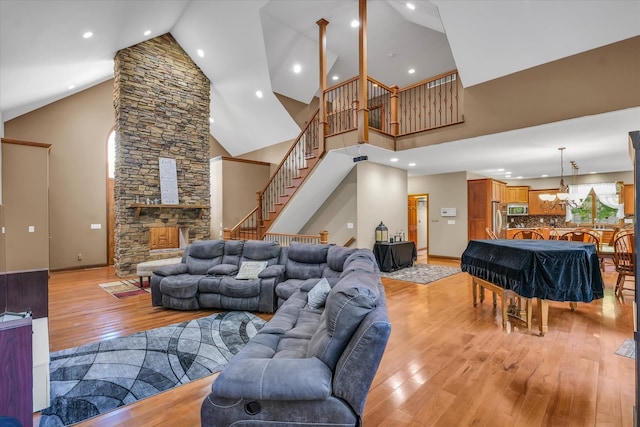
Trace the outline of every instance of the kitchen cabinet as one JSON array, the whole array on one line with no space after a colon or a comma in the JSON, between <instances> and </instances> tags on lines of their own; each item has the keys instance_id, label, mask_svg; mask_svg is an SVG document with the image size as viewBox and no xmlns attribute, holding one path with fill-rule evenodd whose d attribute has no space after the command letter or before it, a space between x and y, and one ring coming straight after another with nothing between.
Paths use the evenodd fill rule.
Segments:
<instances>
[{"instance_id":1,"label":"kitchen cabinet","mask_svg":"<svg viewBox=\"0 0 640 427\"><path fill-rule=\"evenodd\" d=\"M556 193L558 189L549 189L545 190L529 190L528 197L529 215L566 215L566 210L565 206L557 205L551 209L545 209L544 203L539 197L540 194L549 193Z\"/></svg>"},{"instance_id":2,"label":"kitchen cabinet","mask_svg":"<svg viewBox=\"0 0 640 427\"><path fill-rule=\"evenodd\" d=\"M624 214L626 216L630 216L634 215L635 193L634 184L624 184L623 190Z\"/></svg>"},{"instance_id":3,"label":"kitchen cabinet","mask_svg":"<svg viewBox=\"0 0 640 427\"><path fill-rule=\"evenodd\" d=\"M491 201L497 202L506 203L507 197L507 188L506 183L499 181L494 180L490 180L491 182Z\"/></svg>"},{"instance_id":4,"label":"kitchen cabinet","mask_svg":"<svg viewBox=\"0 0 640 427\"><path fill-rule=\"evenodd\" d=\"M487 239L486 227L492 228L493 213L492 209L493 202L501 202L506 201L506 183L487 178L467 181L468 187L468 239Z\"/></svg>"},{"instance_id":5,"label":"kitchen cabinet","mask_svg":"<svg viewBox=\"0 0 640 427\"><path fill-rule=\"evenodd\" d=\"M506 203L518 203L527 204L529 200L529 186L506 186Z\"/></svg>"}]
</instances>

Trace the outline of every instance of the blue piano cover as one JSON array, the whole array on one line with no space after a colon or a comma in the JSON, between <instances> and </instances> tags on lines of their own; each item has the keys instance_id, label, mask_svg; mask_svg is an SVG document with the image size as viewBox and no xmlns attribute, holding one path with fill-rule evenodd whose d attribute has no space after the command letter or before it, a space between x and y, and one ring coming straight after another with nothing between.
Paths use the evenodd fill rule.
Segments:
<instances>
[{"instance_id":1,"label":"blue piano cover","mask_svg":"<svg viewBox=\"0 0 640 427\"><path fill-rule=\"evenodd\" d=\"M544 240L500 240L471 240L461 257L461 269L476 277L515 292L523 297L544 299L556 301L587 302L604 297L604 288L596 249L593 244L568 241Z\"/></svg>"}]
</instances>

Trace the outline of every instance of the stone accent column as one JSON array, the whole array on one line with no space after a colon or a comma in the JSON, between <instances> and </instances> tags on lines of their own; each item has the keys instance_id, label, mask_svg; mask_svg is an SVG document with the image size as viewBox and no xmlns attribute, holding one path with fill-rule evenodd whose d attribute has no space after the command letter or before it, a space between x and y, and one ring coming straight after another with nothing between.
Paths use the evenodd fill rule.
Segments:
<instances>
[{"instance_id":1,"label":"stone accent column","mask_svg":"<svg viewBox=\"0 0 640 427\"><path fill-rule=\"evenodd\" d=\"M189 241L210 238L210 210L181 209L175 208L141 209L138 219L131 205L137 202L160 200L159 157L176 159L179 200L180 205L198 204L210 206L209 144L210 82L170 34L166 34L119 51L115 57L114 103L116 119L115 204L115 269L120 277L135 275L137 263L153 259L167 257L166 253L150 254L148 227L161 226L189 227Z\"/></svg>"}]
</instances>

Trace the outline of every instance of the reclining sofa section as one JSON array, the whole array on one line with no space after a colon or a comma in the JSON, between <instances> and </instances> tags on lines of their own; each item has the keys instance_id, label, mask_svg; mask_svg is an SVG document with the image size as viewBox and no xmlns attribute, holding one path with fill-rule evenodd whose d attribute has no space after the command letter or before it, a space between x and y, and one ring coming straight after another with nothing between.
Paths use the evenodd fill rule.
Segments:
<instances>
[{"instance_id":1,"label":"reclining sofa section","mask_svg":"<svg viewBox=\"0 0 640 427\"><path fill-rule=\"evenodd\" d=\"M391 329L384 290L373 254L368 250L355 250L345 259L343 272L328 286L322 279L308 280L303 286L284 301L272 318L240 351L221 372L212 384L212 391L203 401L201 409L201 425L214 427L229 426L360 426L367 395L387 344Z\"/></svg>"},{"instance_id":2,"label":"reclining sofa section","mask_svg":"<svg viewBox=\"0 0 640 427\"><path fill-rule=\"evenodd\" d=\"M194 242L186 248L180 264L165 266L154 270L151 280L152 305L178 309L191 310L202 308L224 309L248 311L273 312L276 308L275 293L275 285L279 280L280 270L268 268L278 264L281 248L277 242L256 241L210 240ZM255 279L236 279L241 264L265 261L266 266Z\"/></svg>"}]
</instances>

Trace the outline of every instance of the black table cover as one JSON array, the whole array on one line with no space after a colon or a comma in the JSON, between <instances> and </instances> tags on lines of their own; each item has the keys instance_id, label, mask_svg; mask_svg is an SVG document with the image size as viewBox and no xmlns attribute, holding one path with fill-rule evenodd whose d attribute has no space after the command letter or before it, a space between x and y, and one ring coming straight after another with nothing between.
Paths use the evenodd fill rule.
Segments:
<instances>
[{"instance_id":1,"label":"black table cover","mask_svg":"<svg viewBox=\"0 0 640 427\"><path fill-rule=\"evenodd\" d=\"M380 270L384 272L390 272L407 267L412 266L417 258L417 254L416 247L413 241L403 241L394 243L382 242L375 242L373 251Z\"/></svg>"},{"instance_id":2,"label":"black table cover","mask_svg":"<svg viewBox=\"0 0 640 427\"><path fill-rule=\"evenodd\" d=\"M596 249L593 244L569 241L543 240L471 240L461 257L461 269L476 277L515 292L525 298L538 298L555 301L590 302L595 299L603 298L604 288Z\"/></svg>"}]
</instances>

